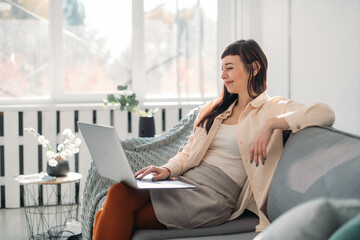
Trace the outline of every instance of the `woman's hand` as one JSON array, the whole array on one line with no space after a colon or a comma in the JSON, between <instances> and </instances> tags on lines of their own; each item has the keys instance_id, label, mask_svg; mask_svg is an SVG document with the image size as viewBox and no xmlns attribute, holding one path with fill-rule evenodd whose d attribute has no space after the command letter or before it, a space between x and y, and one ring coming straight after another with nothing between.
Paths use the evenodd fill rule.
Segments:
<instances>
[{"instance_id":1,"label":"woman's hand","mask_svg":"<svg viewBox=\"0 0 360 240\"><path fill-rule=\"evenodd\" d=\"M268 122L261 127L257 133L250 152L250 163L253 163L254 160L257 167L259 164L259 157L263 165L265 164L266 156L266 149L270 138L274 131L274 130Z\"/></svg>"},{"instance_id":2,"label":"woman's hand","mask_svg":"<svg viewBox=\"0 0 360 240\"><path fill-rule=\"evenodd\" d=\"M281 130L287 129L290 127L286 121L282 118L272 118L267 121L258 131L252 146L250 153L250 162L251 164L254 160L257 167L259 164L259 157L263 165L265 163L267 155L266 150L269 140L275 129L283 129Z\"/></svg>"},{"instance_id":3,"label":"woman's hand","mask_svg":"<svg viewBox=\"0 0 360 240\"><path fill-rule=\"evenodd\" d=\"M154 175L152 179L154 181L166 179L170 176L171 173L169 169L164 167L150 166L149 166L142 169L135 174L135 177L140 180L144 177L149 174L153 174Z\"/></svg>"}]
</instances>

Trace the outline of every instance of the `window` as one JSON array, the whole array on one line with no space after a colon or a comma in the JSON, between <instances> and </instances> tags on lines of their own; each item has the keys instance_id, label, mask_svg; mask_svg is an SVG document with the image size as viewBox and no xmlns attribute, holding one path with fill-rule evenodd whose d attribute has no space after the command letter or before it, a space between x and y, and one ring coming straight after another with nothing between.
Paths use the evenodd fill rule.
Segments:
<instances>
[{"instance_id":1,"label":"window","mask_svg":"<svg viewBox=\"0 0 360 240\"><path fill-rule=\"evenodd\" d=\"M32 1L20 1L17 3L4 1L0 1L0 98L12 98L16 99L30 97L45 97L49 95L50 87L50 58L48 21L48 4L46 0L36 0Z\"/></svg>"},{"instance_id":2,"label":"window","mask_svg":"<svg viewBox=\"0 0 360 240\"><path fill-rule=\"evenodd\" d=\"M199 99L216 96L219 91L219 79L218 20L218 0L125 0L121 1L69 0L0 0L0 102L29 102L29 97L34 102L49 102L74 102L78 101L100 102L105 93L116 91L116 85L125 84L134 89L140 99Z\"/></svg>"},{"instance_id":3,"label":"window","mask_svg":"<svg viewBox=\"0 0 360 240\"><path fill-rule=\"evenodd\" d=\"M74 0L63 0L63 40L65 93L88 92L107 92L115 90L117 84L131 83L131 42L132 38L131 17L131 0L116 1L110 0L97 1L93 0L80 1Z\"/></svg>"},{"instance_id":4,"label":"window","mask_svg":"<svg viewBox=\"0 0 360 240\"><path fill-rule=\"evenodd\" d=\"M193 0L175 1L144 0L145 42L145 76L147 89L146 96L150 98L160 96L166 98L178 97L179 98L189 98L209 96L213 97L217 95L217 88L216 81L217 69L216 65L217 55L216 49L217 41L217 0Z\"/></svg>"}]
</instances>

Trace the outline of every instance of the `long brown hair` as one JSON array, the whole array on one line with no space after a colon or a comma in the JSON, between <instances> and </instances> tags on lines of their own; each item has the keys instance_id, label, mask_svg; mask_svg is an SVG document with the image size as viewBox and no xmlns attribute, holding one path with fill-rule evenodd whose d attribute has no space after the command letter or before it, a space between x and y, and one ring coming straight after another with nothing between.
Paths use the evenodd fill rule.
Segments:
<instances>
[{"instance_id":1,"label":"long brown hair","mask_svg":"<svg viewBox=\"0 0 360 240\"><path fill-rule=\"evenodd\" d=\"M232 55L238 55L243 63L246 69L249 74L247 89L249 96L254 99L266 90L266 73L268 64L267 59L264 53L260 47L255 41L250 39L251 40L240 40L233 43L226 47L221 56L221 60L222 59L227 56ZM222 94L214 104L212 108L205 114L203 118L199 120L196 126L205 126L208 133L216 117L227 109L232 103L238 99L238 94L233 94L229 93L224 85L223 86ZM258 73L254 76L253 69L253 64L255 63L258 69ZM254 96L253 92L256 94Z\"/></svg>"}]
</instances>

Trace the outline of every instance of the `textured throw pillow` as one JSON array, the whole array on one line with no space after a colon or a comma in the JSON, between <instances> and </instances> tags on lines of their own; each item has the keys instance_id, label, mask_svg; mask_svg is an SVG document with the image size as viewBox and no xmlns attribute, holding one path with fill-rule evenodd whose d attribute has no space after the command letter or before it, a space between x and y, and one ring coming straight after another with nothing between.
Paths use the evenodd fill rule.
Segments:
<instances>
[{"instance_id":1,"label":"textured throw pillow","mask_svg":"<svg viewBox=\"0 0 360 240\"><path fill-rule=\"evenodd\" d=\"M350 219L356 216L360 211L360 199L334 199L318 198L297 206L283 214L261 233L254 240L292 239L290 240L319 240L328 239L339 227Z\"/></svg>"},{"instance_id":2,"label":"textured throw pillow","mask_svg":"<svg viewBox=\"0 0 360 240\"><path fill-rule=\"evenodd\" d=\"M330 240L345 240L343 239L350 240L356 240L360 239L360 215L359 213L356 217L350 220L342 226L337 230L335 232L329 239Z\"/></svg>"}]
</instances>

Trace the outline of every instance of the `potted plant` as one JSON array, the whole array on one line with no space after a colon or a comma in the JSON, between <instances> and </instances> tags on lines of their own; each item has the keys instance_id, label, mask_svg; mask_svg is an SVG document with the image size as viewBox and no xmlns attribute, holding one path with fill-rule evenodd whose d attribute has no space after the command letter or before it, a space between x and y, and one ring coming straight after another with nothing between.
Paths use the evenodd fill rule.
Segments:
<instances>
[{"instance_id":1,"label":"potted plant","mask_svg":"<svg viewBox=\"0 0 360 240\"><path fill-rule=\"evenodd\" d=\"M71 157L79 152L79 147L81 143L81 139L75 136L69 128L63 130L62 134L65 138L62 143L55 148L52 147L49 140L47 140L44 136L39 133L33 128L25 128L25 132L26 132L38 138L38 143L42 145L46 150L47 148L46 155L49 159L47 162L47 175L57 177L63 177L68 175L69 169L69 164L66 157Z\"/></svg>"},{"instance_id":2,"label":"potted plant","mask_svg":"<svg viewBox=\"0 0 360 240\"><path fill-rule=\"evenodd\" d=\"M116 89L120 92L118 97L113 94L108 94L106 99L103 99L104 105L106 108L110 103L113 107L118 103L121 111L125 110L129 112L133 112L140 117L139 124L139 137L152 137L155 135L155 131L154 114L157 112L158 108L152 109L146 111L139 109L139 102L136 98L136 94L127 90L127 85L118 85Z\"/></svg>"}]
</instances>

